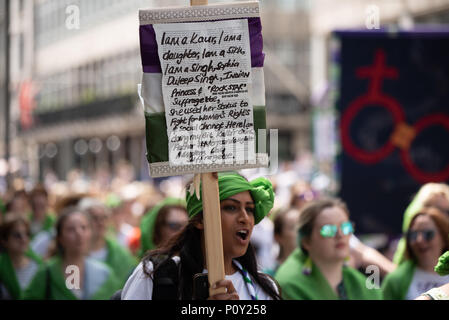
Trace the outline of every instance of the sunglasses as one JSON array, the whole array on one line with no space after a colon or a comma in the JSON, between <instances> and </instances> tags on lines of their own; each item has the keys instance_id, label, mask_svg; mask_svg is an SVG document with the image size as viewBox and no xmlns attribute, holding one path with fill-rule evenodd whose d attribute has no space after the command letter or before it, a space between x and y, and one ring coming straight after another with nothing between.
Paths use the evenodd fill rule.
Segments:
<instances>
[{"instance_id":1,"label":"sunglasses","mask_svg":"<svg viewBox=\"0 0 449 320\"><path fill-rule=\"evenodd\" d=\"M331 238L336 236L338 229L337 225L331 224L326 224L321 227L320 231L320 235L324 237L325 238ZM354 226L352 222L348 221L343 223L340 226L340 230L342 231L343 235L348 235L354 233Z\"/></svg>"},{"instance_id":2,"label":"sunglasses","mask_svg":"<svg viewBox=\"0 0 449 320\"><path fill-rule=\"evenodd\" d=\"M429 241L431 241L435 236L435 230L429 229L425 230L420 230L412 231L408 231L406 235L408 241L413 242L417 241L419 233L420 234L421 234L423 239L428 242Z\"/></svg>"}]
</instances>

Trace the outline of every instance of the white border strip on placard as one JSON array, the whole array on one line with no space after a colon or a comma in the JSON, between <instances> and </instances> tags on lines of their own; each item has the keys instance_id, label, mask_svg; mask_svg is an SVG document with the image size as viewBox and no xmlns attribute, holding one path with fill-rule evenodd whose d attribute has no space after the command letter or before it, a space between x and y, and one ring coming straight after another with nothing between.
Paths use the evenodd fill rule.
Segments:
<instances>
[{"instance_id":1,"label":"white border strip on placard","mask_svg":"<svg viewBox=\"0 0 449 320\"><path fill-rule=\"evenodd\" d=\"M259 1L247 1L249 2L225 3L218 3L205 6L177 7L172 7L148 9L143 9L139 10L139 17L140 25L163 23L190 22L207 21L211 21L219 19L236 19L243 18L260 17L259 6Z\"/></svg>"},{"instance_id":2,"label":"white border strip on placard","mask_svg":"<svg viewBox=\"0 0 449 320\"><path fill-rule=\"evenodd\" d=\"M172 176L190 174L211 172L232 171L246 169L265 167L268 167L269 161L267 153L256 153L256 161L251 163L246 162L241 164L204 164L173 166L168 163L170 162L161 162L153 163L149 164L150 176L155 178L160 177Z\"/></svg>"}]
</instances>

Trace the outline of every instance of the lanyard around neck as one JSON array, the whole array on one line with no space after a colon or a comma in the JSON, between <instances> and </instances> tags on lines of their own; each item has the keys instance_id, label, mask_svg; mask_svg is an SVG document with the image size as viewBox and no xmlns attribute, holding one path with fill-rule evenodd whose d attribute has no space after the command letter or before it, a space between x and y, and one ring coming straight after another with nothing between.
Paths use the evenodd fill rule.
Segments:
<instances>
[{"instance_id":1,"label":"lanyard around neck","mask_svg":"<svg viewBox=\"0 0 449 320\"><path fill-rule=\"evenodd\" d=\"M241 273L244 280L246 286L250 295L252 300L258 300L258 297L255 290L254 284L252 280L249 275L248 271L244 268L243 267L237 260L233 260L234 263L238 269L240 273Z\"/></svg>"}]
</instances>

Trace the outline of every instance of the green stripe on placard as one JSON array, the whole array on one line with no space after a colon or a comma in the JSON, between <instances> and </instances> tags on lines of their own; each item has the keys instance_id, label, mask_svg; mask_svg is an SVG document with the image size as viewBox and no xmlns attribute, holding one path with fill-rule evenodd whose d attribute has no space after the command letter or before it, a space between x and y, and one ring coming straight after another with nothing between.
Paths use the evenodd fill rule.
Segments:
<instances>
[{"instance_id":1,"label":"green stripe on placard","mask_svg":"<svg viewBox=\"0 0 449 320\"><path fill-rule=\"evenodd\" d=\"M145 112L146 128L147 159L149 163L165 162L169 161L168 156L168 139L165 112L153 113L149 113ZM253 112L254 124L256 131L256 152L258 152L258 140L257 129L266 129L266 110L265 106L253 106Z\"/></svg>"}]
</instances>

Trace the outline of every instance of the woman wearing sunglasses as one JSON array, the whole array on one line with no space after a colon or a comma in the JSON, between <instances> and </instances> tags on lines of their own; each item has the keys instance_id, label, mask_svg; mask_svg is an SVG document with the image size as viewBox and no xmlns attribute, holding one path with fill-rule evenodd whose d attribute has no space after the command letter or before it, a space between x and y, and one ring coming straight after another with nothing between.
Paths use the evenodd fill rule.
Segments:
<instances>
[{"instance_id":1,"label":"woman wearing sunglasses","mask_svg":"<svg viewBox=\"0 0 449 320\"><path fill-rule=\"evenodd\" d=\"M423 293L435 287L438 287L449 282L449 276L440 276L434 270L435 265L437 265L439 256L445 251L449 249L449 218L437 208L433 207L421 209L414 217L410 223L410 227L406 234L406 246L405 261L394 271L386 277L382 286L385 299L404 300L409 300L414 299Z\"/></svg>"},{"instance_id":2,"label":"woman wearing sunglasses","mask_svg":"<svg viewBox=\"0 0 449 320\"><path fill-rule=\"evenodd\" d=\"M442 183L427 183L422 186L405 211L403 221L403 235L398 244L393 261L399 265L405 260L406 243L406 239L405 237L410 226L411 222L414 217L422 208L429 207L436 207L448 217L449 217L449 185Z\"/></svg>"},{"instance_id":3,"label":"woman wearing sunglasses","mask_svg":"<svg viewBox=\"0 0 449 320\"><path fill-rule=\"evenodd\" d=\"M0 238L1 242L0 261L0 300L17 300L23 298L23 294L35 276L40 266L43 265L43 261L29 247L31 232L29 222L22 216L12 213L6 215L4 220L0 227Z\"/></svg>"},{"instance_id":4,"label":"woman wearing sunglasses","mask_svg":"<svg viewBox=\"0 0 449 320\"><path fill-rule=\"evenodd\" d=\"M314 201L304 207L300 214L298 240L299 246L280 267L275 276L282 289L282 294L284 299L309 300L354 299L381 299L380 289L367 290L365 276L358 271L344 264L350 255L349 240L354 231L353 225L349 220L349 213L344 203L337 199L323 199Z\"/></svg>"},{"instance_id":5,"label":"woman wearing sunglasses","mask_svg":"<svg viewBox=\"0 0 449 320\"><path fill-rule=\"evenodd\" d=\"M139 255L141 258L148 251L158 248L164 245L188 224L188 215L186 210L185 203L182 199L172 198L168 197L154 207L142 218L140 226L141 232L141 236L140 240L141 244Z\"/></svg>"}]
</instances>

